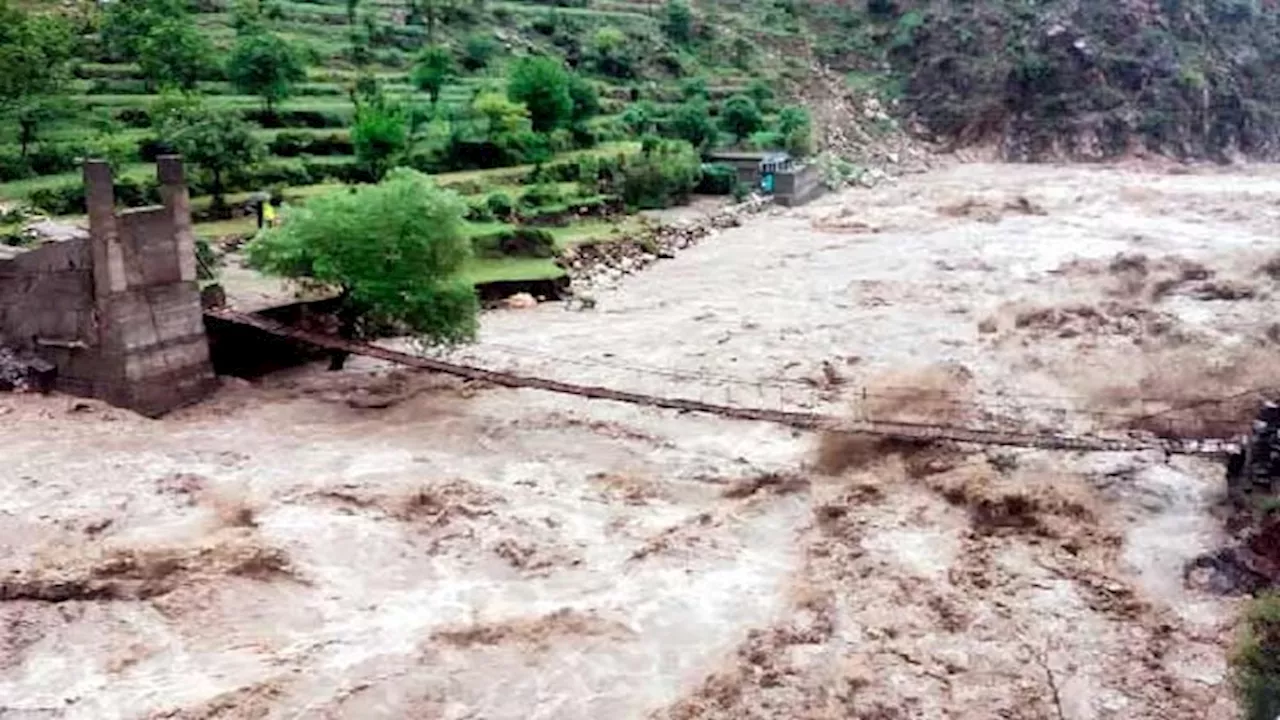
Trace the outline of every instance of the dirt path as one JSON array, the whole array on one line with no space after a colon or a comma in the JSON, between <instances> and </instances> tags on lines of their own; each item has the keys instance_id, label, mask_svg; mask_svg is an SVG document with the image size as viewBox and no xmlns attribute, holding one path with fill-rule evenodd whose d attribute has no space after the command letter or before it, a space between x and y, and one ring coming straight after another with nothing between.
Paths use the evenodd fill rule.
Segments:
<instances>
[{"instance_id":1,"label":"dirt path","mask_svg":"<svg viewBox=\"0 0 1280 720\"><path fill-rule=\"evenodd\" d=\"M212 402L157 422L65 398L0 397L0 718L928 718L1232 718L1224 652L1233 624L1234 602L1183 588L1182 564L1220 539L1209 510L1220 494L1220 469L1204 462L1129 455L910 452L826 442L787 430L519 391L470 387L359 362L340 376L309 368L226 389ZM1275 350L1269 299L1278 288L1264 272L1280 215L1280 169L1174 175L1136 169L964 166L757 219L630 279L583 313L552 306L487 315L481 344L459 354L549 375L661 393L749 392L726 379L785 378L815 386L775 401L845 407L849 388L925 384L980 398L1036 395L1105 411L1192 381L1218 390L1262 381L1255 359ZM1052 403L1022 409L1028 422L1053 422ZM844 466L828 477L815 461Z\"/></svg>"}]
</instances>

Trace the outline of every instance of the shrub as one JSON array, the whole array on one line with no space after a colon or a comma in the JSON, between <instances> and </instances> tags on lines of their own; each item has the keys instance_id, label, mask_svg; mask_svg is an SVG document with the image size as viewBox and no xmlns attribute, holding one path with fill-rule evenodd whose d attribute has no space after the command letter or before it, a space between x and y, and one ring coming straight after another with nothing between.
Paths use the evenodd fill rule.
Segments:
<instances>
[{"instance_id":1,"label":"shrub","mask_svg":"<svg viewBox=\"0 0 1280 720\"><path fill-rule=\"evenodd\" d=\"M1256 599L1247 610L1240 639L1231 660L1234 674L1233 680L1247 720L1274 720L1280 716L1280 594L1271 593Z\"/></svg>"},{"instance_id":2,"label":"shrub","mask_svg":"<svg viewBox=\"0 0 1280 720\"><path fill-rule=\"evenodd\" d=\"M523 192L520 198L520 205L527 208L536 209L558 204L565 200L557 185L549 183L539 183L531 186Z\"/></svg>"},{"instance_id":3,"label":"shrub","mask_svg":"<svg viewBox=\"0 0 1280 720\"><path fill-rule=\"evenodd\" d=\"M280 157L295 157L301 155L325 156L336 155L351 155L354 151L350 136L344 133L332 133L320 135L301 132L284 131L276 135L269 145L270 153Z\"/></svg>"},{"instance_id":4,"label":"shrub","mask_svg":"<svg viewBox=\"0 0 1280 720\"><path fill-rule=\"evenodd\" d=\"M27 162L35 175L49 175L72 171L78 168L81 159L85 153L84 145L71 143L41 143L28 155Z\"/></svg>"},{"instance_id":5,"label":"shrub","mask_svg":"<svg viewBox=\"0 0 1280 720\"><path fill-rule=\"evenodd\" d=\"M761 128L763 124L763 118L755 101L750 97L743 95L735 95L726 101L719 114L720 121L723 129L731 134L740 142Z\"/></svg>"},{"instance_id":6,"label":"shrub","mask_svg":"<svg viewBox=\"0 0 1280 720\"><path fill-rule=\"evenodd\" d=\"M587 126L596 143L612 142L627 139L631 136L632 132L626 123L618 117L602 117L593 119Z\"/></svg>"},{"instance_id":7,"label":"shrub","mask_svg":"<svg viewBox=\"0 0 1280 720\"><path fill-rule=\"evenodd\" d=\"M27 197L29 204L38 209L51 215L59 215L80 214L86 212L86 207L84 194L85 190L83 183L79 181L71 181L57 185L38 188L30 192Z\"/></svg>"},{"instance_id":8,"label":"shrub","mask_svg":"<svg viewBox=\"0 0 1280 720\"><path fill-rule=\"evenodd\" d=\"M631 104L624 112L621 117L621 121L631 133L641 135L652 132L656 126L659 118L659 113L652 102L644 100Z\"/></svg>"},{"instance_id":9,"label":"shrub","mask_svg":"<svg viewBox=\"0 0 1280 720\"><path fill-rule=\"evenodd\" d=\"M765 130L752 133L747 142L748 147L757 150L780 150L784 145L784 137L777 132Z\"/></svg>"},{"instance_id":10,"label":"shrub","mask_svg":"<svg viewBox=\"0 0 1280 720\"><path fill-rule=\"evenodd\" d=\"M709 97L709 89L707 80L704 76L700 76L683 81L680 87L680 91L682 99L687 100L694 100L700 98L706 101Z\"/></svg>"},{"instance_id":11,"label":"shrub","mask_svg":"<svg viewBox=\"0 0 1280 720\"><path fill-rule=\"evenodd\" d=\"M331 180L349 184L374 182L374 178L365 167L356 162L350 162L337 164L333 163L323 163L304 161L303 166L315 183Z\"/></svg>"},{"instance_id":12,"label":"shrub","mask_svg":"<svg viewBox=\"0 0 1280 720\"><path fill-rule=\"evenodd\" d=\"M317 177L311 173L315 166L310 167L306 164L279 162L271 163L260 163L251 175L246 177L246 182L238 186L243 188L268 186L272 185L301 186L315 184L324 180L324 176Z\"/></svg>"},{"instance_id":13,"label":"shrub","mask_svg":"<svg viewBox=\"0 0 1280 720\"><path fill-rule=\"evenodd\" d=\"M117 112L113 118L128 127L139 128L146 128L151 127L151 118L149 112L144 108L124 108Z\"/></svg>"},{"instance_id":14,"label":"shrub","mask_svg":"<svg viewBox=\"0 0 1280 720\"><path fill-rule=\"evenodd\" d=\"M719 163L702 164L700 180L696 191L703 194L718 195L730 195L738 181L737 171L733 166Z\"/></svg>"},{"instance_id":15,"label":"shrub","mask_svg":"<svg viewBox=\"0 0 1280 720\"><path fill-rule=\"evenodd\" d=\"M471 222L482 223L486 223L494 221L495 217L489 209L483 197L468 196L463 199L468 205L465 219Z\"/></svg>"},{"instance_id":16,"label":"shrub","mask_svg":"<svg viewBox=\"0 0 1280 720\"><path fill-rule=\"evenodd\" d=\"M27 178L33 175L30 164L17 151L0 152L0 182L8 182Z\"/></svg>"},{"instance_id":17,"label":"shrub","mask_svg":"<svg viewBox=\"0 0 1280 720\"><path fill-rule=\"evenodd\" d=\"M520 227L515 229L476 237L472 239L473 250L477 256L489 258L506 257L524 257L547 258L555 256L555 238L550 232L537 228Z\"/></svg>"},{"instance_id":18,"label":"shrub","mask_svg":"<svg viewBox=\"0 0 1280 720\"><path fill-rule=\"evenodd\" d=\"M596 70L603 75L621 79L631 78L635 76L636 60L629 45L627 35L615 27L603 27L596 32L592 40L591 60Z\"/></svg>"},{"instance_id":19,"label":"shrub","mask_svg":"<svg viewBox=\"0 0 1280 720\"><path fill-rule=\"evenodd\" d=\"M628 206L641 209L662 208L683 202L698 183L701 175L701 164L698 154L689 143L682 141L662 141L655 144L647 144L646 151L629 163L623 171L623 198Z\"/></svg>"},{"instance_id":20,"label":"shrub","mask_svg":"<svg viewBox=\"0 0 1280 720\"><path fill-rule=\"evenodd\" d=\"M210 281L217 279L218 271L223 262L223 257L214 251L209 242L205 238L197 237L195 241L195 252L197 263L197 280Z\"/></svg>"},{"instance_id":21,"label":"shrub","mask_svg":"<svg viewBox=\"0 0 1280 720\"><path fill-rule=\"evenodd\" d=\"M265 128L305 127L312 128L345 128L350 122L345 114L323 111L296 109L276 110L272 113L260 108L244 112L245 119L257 123Z\"/></svg>"},{"instance_id":22,"label":"shrub","mask_svg":"<svg viewBox=\"0 0 1280 720\"><path fill-rule=\"evenodd\" d=\"M474 72L486 68L490 61L499 51L500 47L491 34L478 32L467 36L463 45L461 64L466 70Z\"/></svg>"},{"instance_id":23,"label":"shrub","mask_svg":"<svg viewBox=\"0 0 1280 720\"><path fill-rule=\"evenodd\" d=\"M170 154L174 152L173 148L167 143L160 139L155 137L147 137L138 141L137 152L138 156L142 161L149 162L154 162L159 155Z\"/></svg>"},{"instance_id":24,"label":"shrub","mask_svg":"<svg viewBox=\"0 0 1280 720\"><path fill-rule=\"evenodd\" d=\"M751 81L746 90L746 95L751 98L762 112L772 112L773 108L774 93L771 87L767 82L760 78L756 78Z\"/></svg>"},{"instance_id":25,"label":"shrub","mask_svg":"<svg viewBox=\"0 0 1280 720\"><path fill-rule=\"evenodd\" d=\"M50 215L71 215L86 213L85 189L82 181L77 180L34 190L27 196L27 203ZM125 206L134 207L156 204L160 202L158 183L153 179L142 181L127 177L117 179L114 185L116 202Z\"/></svg>"},{"instance_id":26,"label":"shrub","mask_svg":"<svg viewBox=\"0 0 1280 720\"><path fill-rule=\"evenodd\" d=\"M497 218L506 219L511 217L515 210L515 205L510 196L502 192L495 192L487 196L485 200L485 204L492 215Z\"/></svg>"}]
</instances>

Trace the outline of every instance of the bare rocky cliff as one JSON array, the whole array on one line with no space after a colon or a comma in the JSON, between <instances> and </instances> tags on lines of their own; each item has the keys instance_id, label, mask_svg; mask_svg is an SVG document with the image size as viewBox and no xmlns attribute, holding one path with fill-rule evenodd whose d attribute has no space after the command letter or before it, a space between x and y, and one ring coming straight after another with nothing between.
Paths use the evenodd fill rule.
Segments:
<instances>
[{"instance_id":1,"label":"bare rocky cliff","mask_svg":"<svg viewBox=\"0 0 1280 720\"><path fill-rule=\"evenodd\" d=\"M1280 147L1280 10L1274 0L1127 0L1119 2L982 0L973 2L868 0L851 4L810 7L816 50L823 61L900 99L903 112L936 139L952 146L992 144L1009 160L1100 159L1146 151L1182 158L1276 157Z\"/></svg>"}]
</instances>

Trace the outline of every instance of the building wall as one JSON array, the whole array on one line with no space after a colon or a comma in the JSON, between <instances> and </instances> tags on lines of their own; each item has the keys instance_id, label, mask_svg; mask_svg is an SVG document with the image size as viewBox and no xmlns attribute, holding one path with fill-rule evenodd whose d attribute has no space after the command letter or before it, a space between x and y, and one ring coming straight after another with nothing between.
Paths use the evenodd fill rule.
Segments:
<instances>
[{"instance_id":1,"label":"building wall","mask_svg":"<svg viewBox=\"0 0 1280 720\"><path fill-rule=\"evenodd\" d=\"M90 161L84 165L90 224L89 239L56 243L0 263L0 342L39 356L58 367L58 388L71 393L100 397L114 404L154 416L201 399L216 387L203 323L189 213L189 201L178 158L162 157L158 161L164 206L115 212L111 173L104 163Z\"/></svg>"},{"instance_id":2,"label":"building wall","mask_svg":"<svg viewBox=\"0 0 1280 720\"><path fill-rule=\"evenodd\" d=\"M812 165L798 166L794 172L780 172L775 175L774 194L776 202L781 205L790 207L807 203L819 196L824 190L818 168Z\"/></svg>"},{"instance_id":3,"label":"building wall","mask_svg":"<svg viewBox=\"0 0 1280 720\"><path fill-rule=\"evenodd\" d=\"M96 347L97 328L91 252L88 239L79 239L50 244L0 262L0 343L21 352L35 354L58 366L61 387L76 394L94 395L94 381L98 374L100 357Z\"/></svg>"}]
</instances>

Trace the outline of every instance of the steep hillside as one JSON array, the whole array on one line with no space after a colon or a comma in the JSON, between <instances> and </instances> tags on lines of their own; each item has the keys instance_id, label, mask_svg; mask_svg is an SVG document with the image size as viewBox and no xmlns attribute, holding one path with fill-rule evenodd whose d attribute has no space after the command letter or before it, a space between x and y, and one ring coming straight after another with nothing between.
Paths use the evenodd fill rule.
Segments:
<instances>
[{"instance_id":1,"label":"steep hillside","mask_svg":"<svg viewBox=\"0 0 1280 720\"><path fill-rule=\"evenodd\" d=\"M1280 150L1280 13L1274 0L1129 0L1098 2L1082 0L862 0L854 4L813 6L808 17L816 51L824 61L904 100L904 111L940 140L955 144L995 143L1007 159L1098 158L1144 149L1178 157L1226 158L1239 153L1273 158Z\"/></svg>"}]
</instances>

